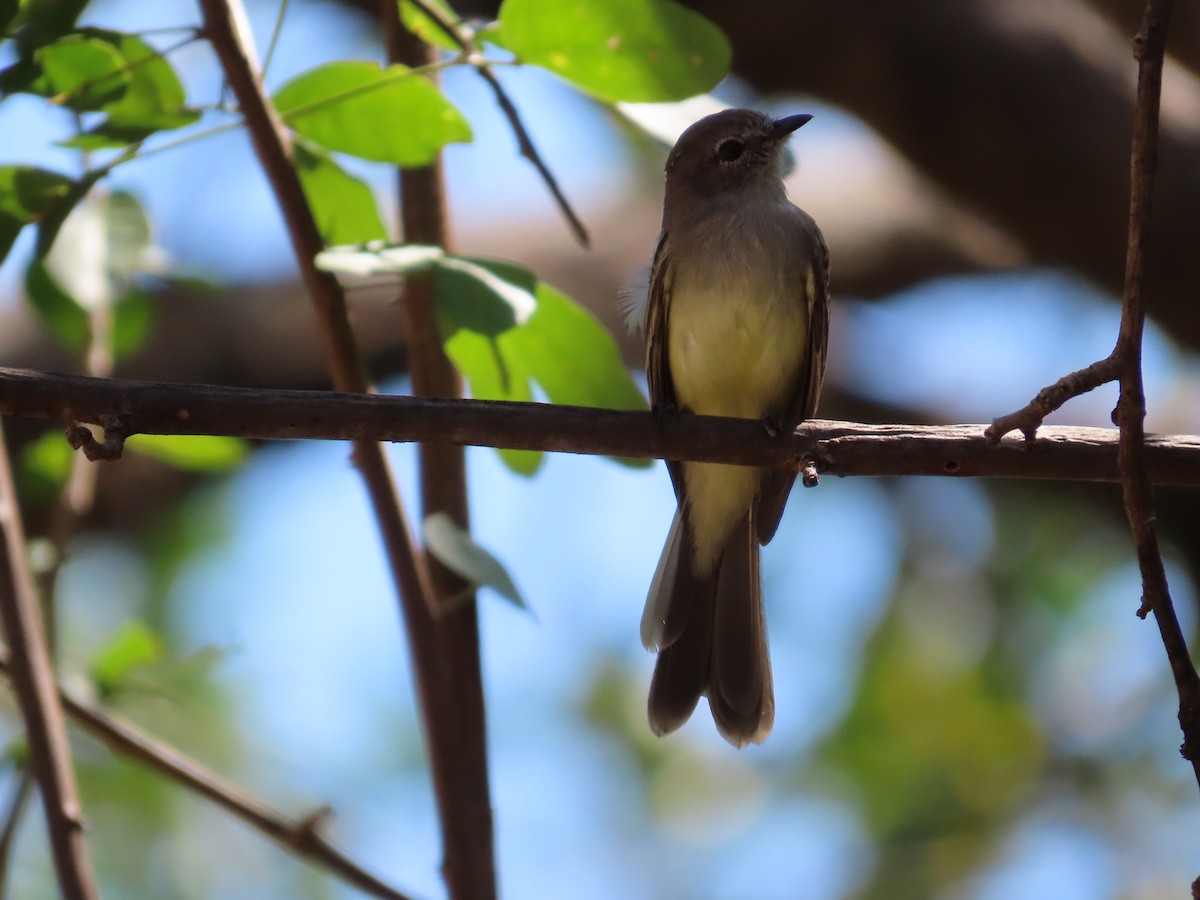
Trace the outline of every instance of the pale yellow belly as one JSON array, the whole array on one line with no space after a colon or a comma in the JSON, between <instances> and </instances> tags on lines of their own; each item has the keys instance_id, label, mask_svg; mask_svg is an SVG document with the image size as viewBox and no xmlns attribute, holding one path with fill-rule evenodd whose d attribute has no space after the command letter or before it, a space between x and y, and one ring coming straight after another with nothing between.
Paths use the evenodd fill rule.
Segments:
<instances>
[{"instance_id":1,"label":"pale yellow belly","mask_svg":"<svg viewBox=\"0 0 1200 900\"><path fill-rule=\"evenodd\" d=\"M767 299L761 290L752 299L739 301L721 286L677 286L672 296L668 328L669 365L678 405L695 413L755 419L771 414L782 414L790 404L803 372L803 355L808 342L806 309L792 296ZM732 530L752 505L759 489L762 470L748 467L685 462L683 469L697 567L701 573L711 572Z\"/></svg>"}]
</instances>

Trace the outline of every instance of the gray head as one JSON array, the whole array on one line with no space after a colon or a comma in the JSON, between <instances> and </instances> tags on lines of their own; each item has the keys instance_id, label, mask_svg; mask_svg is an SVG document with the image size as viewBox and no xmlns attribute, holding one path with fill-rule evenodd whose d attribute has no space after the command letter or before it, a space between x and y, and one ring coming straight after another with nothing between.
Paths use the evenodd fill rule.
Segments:
<instances>
[{"instance_id":1,"label":"gray head","mask_svg":"<svg viewBox=\"0 0 1200 900\"><path fill-rule=\"evenodd\" d=\"M781 151L791 133L811 119L811 115L797 115L776 119L750 109L729 109L701 119L682 132L666 163L667 205L672 205L672 195L678 193L688 197L711 198L729 192L743 193L749 188L782 195Z\"/></svg>"}]
</instances>

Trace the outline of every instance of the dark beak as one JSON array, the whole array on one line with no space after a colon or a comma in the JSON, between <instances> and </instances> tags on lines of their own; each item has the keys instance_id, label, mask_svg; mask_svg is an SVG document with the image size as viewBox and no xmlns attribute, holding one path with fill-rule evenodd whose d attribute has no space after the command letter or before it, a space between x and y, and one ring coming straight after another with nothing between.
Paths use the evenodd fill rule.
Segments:
<instances>
[{"instance_id":1,"label":"dark beak","mask_svg":"<svg viewBox=\"0 0 1200 900\"><path fill-rule=\"evenodd\" d=\"M801 114L781 118L773 121L771 129L771 137L776 140L784 140L792 133L812 119L812 116L808 114Z\"/></svg>"}]
</instances>

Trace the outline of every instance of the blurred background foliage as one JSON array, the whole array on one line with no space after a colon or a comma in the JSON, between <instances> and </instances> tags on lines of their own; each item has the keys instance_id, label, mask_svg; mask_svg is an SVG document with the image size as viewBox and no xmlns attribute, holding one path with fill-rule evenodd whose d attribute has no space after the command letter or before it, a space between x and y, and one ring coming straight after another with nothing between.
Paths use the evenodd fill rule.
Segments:
<instances>
[{"instance_id":1,"label":"blurred background foliage","mask_svg":"<svg viewBox=\"0 0 1200 900\"><path fill-rule=\"evenodd\" d=\"M674 504L665 472L560 456L540 461L470 452L474 534L504 562L533 615L481 594L501 891L509 897L850 898L1177 898L1200 871L1200 803L1179 746L1173 685L1152 624L1137 620L1138 575L1115 487L1014 482L834 480L796 495L764 562L780 714L766 746L733 752L701 716L666 741L650 736L643 715L650 660L637 643L637 617ZM862 2L691 2L717 26L648 0L569 5L516 0L454 4L497 58L537 64L496 70L594 238L591 251L578 248L472 72L447 67L441 93L410 78L343 100L364 106L333 124L307 105L383 78L372 3L291 2L271 54L267 88L297 114L298 166L331 243L378 239L396 216L391 169L364 159L413 164L445 149L455 252L508 261L510 282L560 312L547 339L571 345L558 297L572 296L615 333L615 349L588 329L589 364L640 369L640 338L622 330L616 297L651 259L665 146L698 108L613 106L612 100L667 100L709 88L724 102L817 114L796 141L791 195L820 221L831 243L836 303L825 416L873 421L984 421L1015 408L1053 378L1107 353L1116 334L1134 68L1127 48L1141 5L1123 0ZM329 836L370 869L421 896L441 896L437 831L395 605L361 487L338 444L249 447L230 441L145 441L117 465L90 466L42 423L10 422L33 557L54 607L62 681L299 817L330 803ZM14 245L0 273L0 358L5 364L166 380L288 387L326 387L317 339L276 210L224 95L192 2L10 3L0 3L9 31L0 51L0 246ZM92 851L106 897L349 897L354 893L191 796L73 730ZM1177 9L1165 94L1146 362L1151 431L1199 431L1195 229L1200 190L1196 9ZM539 332L491 294L521 388L497 376L476 332L455 338L477 394L556 399L554 375L520 368ZM395 282L353 288L355 327L386 390L407 390ZM1158 492L1171 585L1188 635L1195 635L1198 511L1193 491ZM596 39L620 26L631 39L669 26L704 65L607 79ZM38 806L31 802L5 858L8 896L55 896ZM5 697L2 815L21 794L24 766L19 719ZM1056 420L1104 425L1116 393L1108 388L1069 404ZM384 127L405 103L441 124L414 150L405 119ZM38 218L49 202L79 187L93 188L66 223ZM261 54L267 55L280 4L248 5ZM582 402L637 405L616 373ZM408 503L416 497L415 453L393 452ZM222 133L157 150L217 125Z\"/></svg>"}]
</instances>

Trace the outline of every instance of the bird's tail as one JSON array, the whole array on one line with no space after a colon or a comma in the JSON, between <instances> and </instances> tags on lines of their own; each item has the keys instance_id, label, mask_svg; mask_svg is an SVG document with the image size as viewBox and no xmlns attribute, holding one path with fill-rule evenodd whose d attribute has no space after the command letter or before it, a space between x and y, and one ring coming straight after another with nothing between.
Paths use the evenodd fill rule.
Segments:
<instances>
[{"instance_id":1,"label":"bird's tail","mask_svg":"<svg viewBox=\"0 0 1200 900\"><path fill-rule=\"evenodd\" d=\"M711 574L699 575L694 571L686 518L682 510L677 512L649 592L640 632L645 645L660 652L650 688L648 707L650 726L658 736L674 731L690 717L702 693L708 696L711 713L722 736L736 746L762 742L771 731L774 715L774 697L760 586L759 546L751 512L734 527Z\"/></svg>"}]
</instances>

